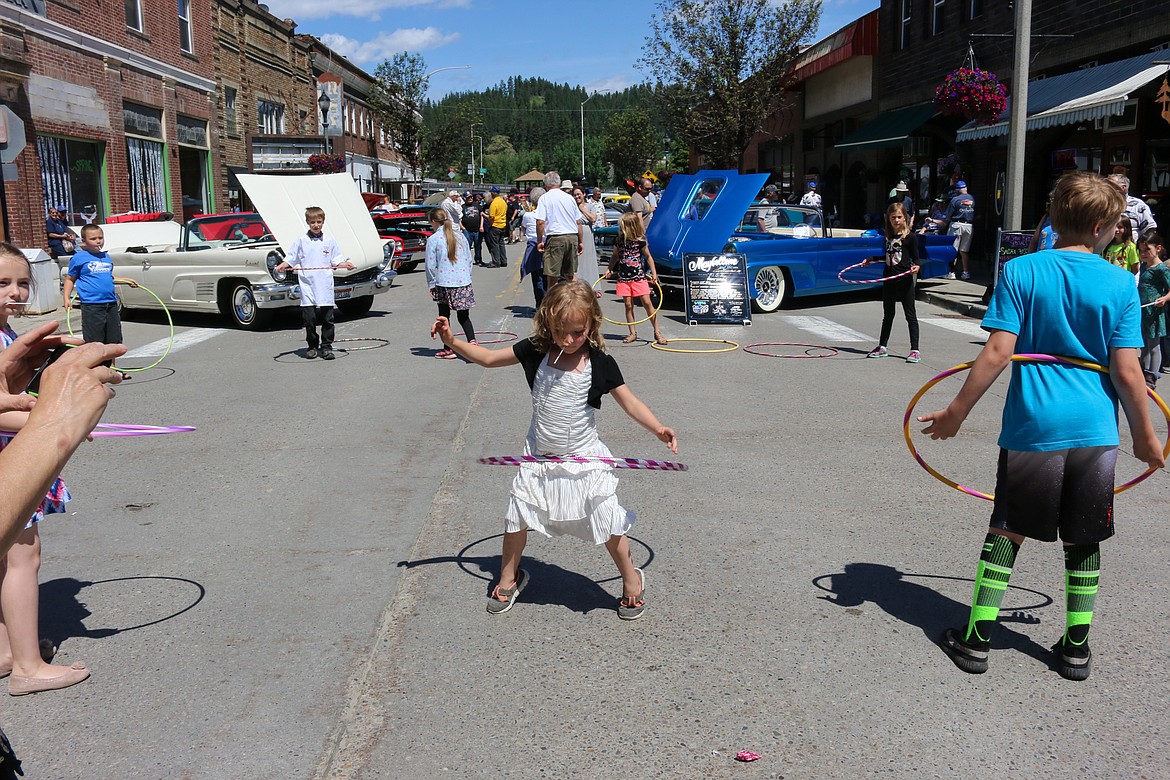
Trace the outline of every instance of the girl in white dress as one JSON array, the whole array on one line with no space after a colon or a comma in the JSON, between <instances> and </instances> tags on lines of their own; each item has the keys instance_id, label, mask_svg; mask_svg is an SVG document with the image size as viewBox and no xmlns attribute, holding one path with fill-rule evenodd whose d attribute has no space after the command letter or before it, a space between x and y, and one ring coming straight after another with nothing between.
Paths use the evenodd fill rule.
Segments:
<instances>
[{"instance_id":1,"label":"girl in white dress","mask_svg":"<svg viewBox=\"0 0 1170 780\"><path fill-rule=\"evenodd\" d=\"M603 315L591 288L578 280L557 284L546 295L534 319L534 334L509 348L491 349L456 339L446 317L438 317L430 332L458 355L487 368L522 364L532 393L533 413L523 454L542 455L611 456L610 452L597 436L595 417L602 395L608 392L626 413L677 453L675 431L662 425L648 407L629 390L614 359L605 353L600 328ZM529 529L547 536L571 535L606 547L622 575L623 595L618 608L619 617L628 620L640 618L645 608L645 574L632 563L627 535L636 515L616 502L617 479L611 466L601 463L528 463L521 465L514 480L506 518L500 579L488 600L487 610L495 615L508 611L529 581L529 574L519 566Z\"/></svg>"}]
</instances>

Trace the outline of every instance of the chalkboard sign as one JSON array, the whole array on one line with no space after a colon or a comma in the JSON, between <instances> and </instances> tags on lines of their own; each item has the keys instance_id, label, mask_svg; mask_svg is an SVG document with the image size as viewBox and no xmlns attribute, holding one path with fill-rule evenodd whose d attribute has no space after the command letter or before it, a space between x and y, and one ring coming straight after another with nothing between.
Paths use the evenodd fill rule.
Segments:
<instances>
[{"instance_id":1,"label":"chalkboard sign","mask_svg":"<svg viewBox=\"0 0 1170 780\"><path fill-rule=\"evenodd\" d=\"M1027 254L1033 233L1025 231L1005 231L1000 228L997 232L997 260L993 282L993 286L997 281L1004 264L1014 258Z\"/></svg>"},{"instance_id":2,"label":"chalkboard sign","mask_svg":"<svg viewBox=\"0 0 1170 780\"><path fill-rule=\"evenodd\" d=\"M683 259L684 295L688 324L751 324L750 305L746 264L746 258L743 254L731 253L714 255L687 253Z\"/></svg>"}]
</instances>

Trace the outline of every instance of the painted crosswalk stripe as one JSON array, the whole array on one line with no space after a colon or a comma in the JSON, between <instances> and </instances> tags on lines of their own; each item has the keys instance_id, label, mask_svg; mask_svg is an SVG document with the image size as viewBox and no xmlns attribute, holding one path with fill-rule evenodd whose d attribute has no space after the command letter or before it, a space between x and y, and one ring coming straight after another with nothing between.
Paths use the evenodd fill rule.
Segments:
<instances>
[{"instance_id":1,"label":"painted crosswalk stripe","mask_svg":"<svg viewBox=\"0 0 1170 780\"><path fill-rule=\"evenodd\" d=\"M847 327L827 318L815 316L783 316L782 320L800 329L811 333L830 342L872 342L876 341L873 337Z\"/></svg>"},{"instance_id":2,"label":"painted crosswalk stripe","mask_svg":"<svg viewBox=\"0 0 1170 780\"><path fill-rule=\"evenodd\" d=\"M171 354L185 348L213 338L227 331L224 329L194 329L175 334L174 343L170 348ZM154 357L163 356L172 340L168 337L128 351L123 359Z\"/></svg>"},{"instance_id":3,"label":"painted crosswalk stripe","mask_svg":"<svg viewBox=\"0 0 1170 780\"><path fill-rule=\"evenodd\" d=\"M938 317L923 317L920 321L962 334L975 337L985 341L989 334L983 330L979 321L971 319L958 319Z\"/></svg>"}]
</instances>

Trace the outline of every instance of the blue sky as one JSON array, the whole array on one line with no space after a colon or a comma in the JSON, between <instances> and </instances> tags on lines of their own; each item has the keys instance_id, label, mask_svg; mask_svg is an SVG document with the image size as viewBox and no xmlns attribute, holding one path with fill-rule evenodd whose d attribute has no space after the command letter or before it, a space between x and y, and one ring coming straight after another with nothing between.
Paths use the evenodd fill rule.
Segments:
<instances>
[{"instance_id":1,"label":"blue sky","mask_svg":"<svg viewBox=\"0 0 1170 780\"><path fill-rule=\"evenodd\" d=\"M644 58L644 40L655 5L652 0L543 0L300 0L263 0L275 16L296 20L299 32L314 35L371 73L380 62L405 49L422 54L430 70L470 64L471 68L436 73L430 80L430 96L436 99L452 91L477 90L493 86L513 75L540 77L593 90L620 89L652 77L652 64ZM824 0L818 40L879 6L879 0Z\"/></svg>"}]
</instances>

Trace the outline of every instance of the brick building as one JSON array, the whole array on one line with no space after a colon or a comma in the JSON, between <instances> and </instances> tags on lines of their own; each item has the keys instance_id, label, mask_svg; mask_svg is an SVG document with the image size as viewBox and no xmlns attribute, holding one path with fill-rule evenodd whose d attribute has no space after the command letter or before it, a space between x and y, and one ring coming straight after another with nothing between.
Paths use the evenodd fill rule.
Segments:
<instances>
[{"instance_id":1,"label":"brick building","mask_svg":"<svg viewBox=\"0 0 1170 780\"><path fill-rule=\"evenodd\" d=\"M216 201L211 172L217 169L212 41L209 0L130 0L100 10L75 0L0 0L0 95L13 131L23 124L24 148L4 170L5 237L26 247L45 245L44 222L47 205L64 205L73 224L105 219L108 215L127 211L174 212L215 209ZM8 147L20 139L8 137Z\"/></svg>"}]
</instances>

